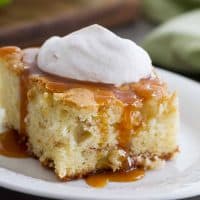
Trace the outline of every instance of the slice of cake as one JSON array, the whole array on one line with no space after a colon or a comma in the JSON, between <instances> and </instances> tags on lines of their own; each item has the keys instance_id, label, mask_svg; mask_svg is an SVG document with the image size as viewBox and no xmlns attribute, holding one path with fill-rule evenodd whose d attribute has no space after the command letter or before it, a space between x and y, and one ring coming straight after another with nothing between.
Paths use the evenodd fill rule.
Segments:
<instances>
[{"instance_id":1,"label":"slice of cake","mask_svg":"<svg viewBox=\"0 0 200 200\"><path fill-rule=\"evenodd\" d=\"M166 84L157 77L152 69L150 75L144 66L149 64L143 55L141 49L134 44L135 52L133 50L132 42L118 38L113 34L99 26L92 26L67 36L64 40L57 37L49 40L39 49L34 48L23 50L16 47L6 47L0 48L0 105L6 110L5 123L7 127L17 130L22 137L26 139L29 151L39 159L41 163L54 169L59 178L65 180L72 179L102 170L110 170L114 171L140 167L150 169L158 167L166 160L172 159L178 150L177 142L178 112L177 97L175 93L168 92ZM130 73L132 69L122 65L130 63L130 67L136 64L141 65L134 68L136 75ZM121 44L117 44L119 48L115 48L116 40L120 40ZM99 70L106 62L107 66L103 70ZM133 53L133 57L129 57L129 52ZM123 45L128 42L127 49ZM123 70L120 75L118 70ZM86 34L88 30L90 34Z\"/></svg>"}]
</instances>

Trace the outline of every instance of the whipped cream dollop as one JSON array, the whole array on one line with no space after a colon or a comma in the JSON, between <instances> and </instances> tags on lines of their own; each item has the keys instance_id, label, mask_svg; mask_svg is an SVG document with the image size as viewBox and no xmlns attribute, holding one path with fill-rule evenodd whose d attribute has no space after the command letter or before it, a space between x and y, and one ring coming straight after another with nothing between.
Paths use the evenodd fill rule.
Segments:
<instances>
[{"instance_id":1,"label":"whipped cream dollop","mask_svg":"<svg viewBox=\"0 0 200 200\"><path fill-rule=\"evenodd\" d=\"M146 78L151 75L152 67L151 60L147 52L130 40L121 38L105 28L99 25L92 25L63 37L54 36L47 40L42 46L39 51L37 60L38 66L41 70L59 76L84 81L95 82L118 85L133 82L138 82L141 78Z\"/></svg>"}]
</instances>

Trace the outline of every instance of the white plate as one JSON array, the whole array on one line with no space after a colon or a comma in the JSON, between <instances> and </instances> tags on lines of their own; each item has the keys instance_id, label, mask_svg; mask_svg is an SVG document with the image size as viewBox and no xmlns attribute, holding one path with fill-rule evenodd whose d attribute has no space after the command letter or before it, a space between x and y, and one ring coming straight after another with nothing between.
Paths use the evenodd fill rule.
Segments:
<instances>
[{"instance_id":1,"label":"white plate","mask_svg":"<svg viewBox=\"0 0 200 200\"><path fill-rule=\"evenodd\" d=\"M106 187L102 189L97 189L89 187L82 180L63 183L59 182L54 176L52 172L41 167L38 161L30 158L28 159L12 159L0 156L0 186L25 193L52 198L69 199L104 199L108 200L127 199L160 199L175 199L200 195L200 105L200 84L172 73L163 70L159 70L160 74L169 84L172 89L176 89L178 91L180 99L181 121L180 142L181 152L176 161L168 162L163 169L155 171L151 171L146 174L145 178L140 181L132 183L111 183Z\"/></svg>"}]
</instances>

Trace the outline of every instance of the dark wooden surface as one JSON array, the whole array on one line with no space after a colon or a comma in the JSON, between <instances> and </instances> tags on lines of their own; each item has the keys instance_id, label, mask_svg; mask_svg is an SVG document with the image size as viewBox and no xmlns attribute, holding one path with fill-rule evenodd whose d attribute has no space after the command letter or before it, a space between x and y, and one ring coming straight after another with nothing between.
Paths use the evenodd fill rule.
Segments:
<instances>
[{"instance_id":1,"label":"dark wooden surface","mask_svg":"<svg viewBox=\"0 0 200 200\"><path fill-rule=\"evenodd\" d=\"M135 20L138 14L139 0L75 0L14 0L12 4L4 8L0 9L0 46L13 45L24 47L39 45L48 38L53 35L64 35L87 25L96 23L101 24L107 27L112 27Z\"/></svg>"}]
</instances>

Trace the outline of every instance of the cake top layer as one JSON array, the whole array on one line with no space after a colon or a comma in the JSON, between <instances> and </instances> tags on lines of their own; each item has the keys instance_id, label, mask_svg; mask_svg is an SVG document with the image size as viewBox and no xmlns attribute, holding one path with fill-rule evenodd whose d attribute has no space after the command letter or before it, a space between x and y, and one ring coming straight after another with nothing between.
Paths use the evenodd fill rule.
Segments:
<instances>
[{"instance_id":1,"label":"cake top layer","mask_svg":"<svg viewBox=\"0 0 200 200\"><path fill-rule=\"evenodd\" d=\"M161 96L167 91L163 82L154 74L147 78L143 79L136 83L124 84L118 87L112 84L96 83L85 81L80 81L68 78L64 78L44 72L39 69L37 65L37 58L39 49L33 48L23 50L23 61L25 65L29 66L31 70L30 70L33 75L37 75L31 79L38 82L39 79L40 84L45 85L45 88L52 92L57 93L66 93L67 90L71 89L80 88L85 91L87 89L88 96L94 96L97 103L101 104L113 99L118 100L122 102L127 104L131 104L136 103L138 99L138 95L143 98L151 97L151 93L157 96ZM77 89L75 93L79 97L81 91ZM92 92L93 95L89 95L89 91ZM81 105L81 98L79 102ZM41 77L38 79L38 75ZM64 97L67 95L61 95ZM79 91L79 94L76 92ZM85 95L81 95L82 97Z\"/></svg>"},{"instance_id":2,"label":"cake top layer","mask_svg":"<svg viewBox=\"0 0 200 200\"><path fill-rule=\"evenodd\" d=\"M130 83L117 87L112 84L104 84L81 81L65 78L49 74L44 72L39 69L36 62L39 49L33 48L22 50L16 47L5 47L0 49L0 63L11 70L16 73L19 78L20 108L20 132L26 135L26 130L25 119L28 113L27 108L29 98L34 97L34 91L40 91L44 94L50 95L55 101L65 105L74 105L80 108L93 109L97 109L97 106L106 105L114 105L116 104L122 107L129 107L129 105L135 109L140 109L144 104L146 100L157 98L160 102L169 96L166 85L157 76L153 75L136 83Z\"/></svg>"},{"instance_id":3,"label":"cake top layer","mask_svg":"<svg viewBox=\"0 0 200 200\"><path fill-rule=\"evenodd\" d=\"M43 44L39 50L37 61L38 66L42 71L62 77L83 81L87 81L101 83L120 85L128 83L137 82L142 79L147 78L151 75L152 69L152 65L151 60L147 52L130 40L121 38L107 29L99 25L92 25L62 37L54 36L49 39Z\"/></svg>"},{"instance_id":4,"label":"cake top layer","mask_svg":"<svg viewBox=\"0 0 200 200\"><path fill-rule=\"evenodd\" d=\"M146 99L154 97L158 98L162 98L168 94L166 84L161 81L154 73L149 78L143 79L136 83L125 84L119 87L109 84L94 83L83 81L79 81L71 79L64 78L49 74L42 71L37 67L37 63L36 61L38 53L38 48L32 48L24 50L21 50L17 47L5 47L0 49L0 59L2 58L10 63L6 66L21 76L29 77L28 78L30 82L35 83L43 90L48 92L55 93L57 98L65 102L69 102L69 99L78 106L81 106L83 102L81 98L77 99L77 96L86 97L83 93L87 93L87 98L84 98L84 105L86 106L100 104L105 103L109 101L117 101L122 104L135 104L136 106L140 106L140 102Z\"/></svg>"}]
</instances>

